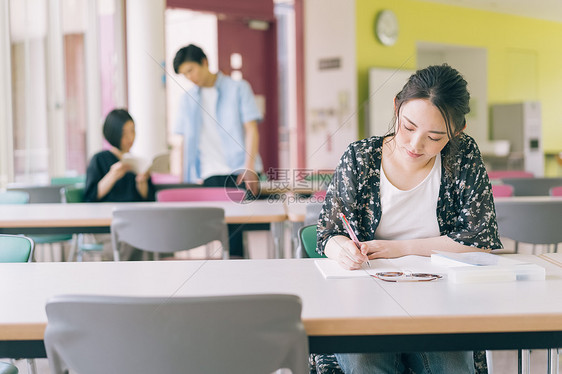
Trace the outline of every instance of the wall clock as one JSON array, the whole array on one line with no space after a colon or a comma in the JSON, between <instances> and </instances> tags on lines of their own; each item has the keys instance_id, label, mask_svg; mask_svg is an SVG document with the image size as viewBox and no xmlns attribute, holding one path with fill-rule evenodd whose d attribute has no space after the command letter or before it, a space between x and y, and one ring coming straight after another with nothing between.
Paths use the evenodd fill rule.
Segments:
<instances>
[{"instance_id":1,"label":"wall clock","mask_svg":"<svg viewBox=\"0 0 562 374\"><path fill-rule=\"evenodd\" d=\"M377 38L383 45L390 46L394 45L398 39L399 29L398 19L393 11L388 9L380 11L377 15L375 21L375 34Z\"/></svg>"}]
</instances>

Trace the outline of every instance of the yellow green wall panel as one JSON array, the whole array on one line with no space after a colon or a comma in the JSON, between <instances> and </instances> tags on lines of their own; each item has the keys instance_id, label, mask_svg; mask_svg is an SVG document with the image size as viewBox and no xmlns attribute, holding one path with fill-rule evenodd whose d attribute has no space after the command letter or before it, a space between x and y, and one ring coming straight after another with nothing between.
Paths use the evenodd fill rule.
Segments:
<instances>
[{"instance_id":1,"label":"yellow green wall panel","mask_svg":"<svg viewBox=\"0 0 562 374\"><path fill-rule=\"evenodd\" d=\"M488 104L536 100L542 104L543 148L545 152L562 151L562 46L562 23L542 20L414 0L356 0L356 14L358 85L359 108L368 99L368 69L374 67L416 69L416 42L420 41L483 48L487 49L488 69ZM374 33L375 15L382 9L392 9L397 16L400 27L399 38L395 45L388 47L378 43ZM359 134L365 136L363 111L359 109Z\"/></svg>"}]
</instances>

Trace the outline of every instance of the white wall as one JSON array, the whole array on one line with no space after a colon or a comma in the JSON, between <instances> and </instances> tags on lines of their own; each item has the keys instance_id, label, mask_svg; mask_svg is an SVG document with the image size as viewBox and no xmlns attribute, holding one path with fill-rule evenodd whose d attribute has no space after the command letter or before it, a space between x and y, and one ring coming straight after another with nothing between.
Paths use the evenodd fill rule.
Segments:
<instances>
[{"instance_id":1,"label":"white wall","mask_svg":"<svg viewBox=\"0 0 562 374\"><path fill-rule=\"evenodd\" d=\"M337 0L306 0L304 6L305 88L306 157L306 167L313 169L334 169L339 159L349 143L357 139L357 91L355 25L355 7L352 2ZM319 70L319 62L323 59L340 59L340 68Z\"/></svg>"}]
</instances>

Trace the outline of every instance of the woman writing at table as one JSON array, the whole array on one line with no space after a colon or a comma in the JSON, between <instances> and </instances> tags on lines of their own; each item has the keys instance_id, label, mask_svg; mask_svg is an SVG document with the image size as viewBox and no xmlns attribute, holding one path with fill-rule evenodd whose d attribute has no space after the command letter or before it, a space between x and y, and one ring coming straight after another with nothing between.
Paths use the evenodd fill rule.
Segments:
<instances>
[{"instance_id":1,"label":"woman writing at table","mask_svg":"<svg viewBox=\"0 0 562 374\"><path fill-rule=\"evenodd\" d=\"M104 122L103 131L104 136L111 146L109 150L101 151L93 156L87 170L84 198L86 202L121 202L154 201L154 188L148 172L136 174L132 171L130 166L122 161L123 155L129 152L135 140L135 124L129 113L123 109L115 109L108 114Z\"/></svg>"},{"instance_id":2,"label":"woman writing at table","mask_svg":"<svg viewBox=\"0 0 562 374\"><path fill-rule=\"evenodd\" d=\"M463 132L466 126L465 116L469 111L469 94L466 81L456 70L447 65L439 65L420 70L413 74L395 98L395 116L392 133L383 137L373 137L352 143L341 158L326 196L325 203L318 222L318 251L335 260L345 269L359 269L368 259L400 257L406 255L430 256L432 250L460 252L495 249L502 247L498 234L491 186L477 146L474 140ZM402 373L409 369L417 373L474 373L473 352L430 352L426 353L409 353L335 354L345 373ZM346 216L361 243L359 248L349 238L338 216L341 211Z\"/></svg>"}]
</instances>

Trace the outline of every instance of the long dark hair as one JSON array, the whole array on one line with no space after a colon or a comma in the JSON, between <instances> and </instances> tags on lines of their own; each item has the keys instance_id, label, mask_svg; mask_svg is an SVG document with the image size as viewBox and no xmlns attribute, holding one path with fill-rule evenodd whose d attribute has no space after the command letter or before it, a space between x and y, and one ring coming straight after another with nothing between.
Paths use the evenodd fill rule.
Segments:
<instances>
[{"instance_id":1,"label":"long dark hair","mask_svg":"<svg viewBox=\"0 0 562 374\"><path fill-rule=\"evenodd\" d=\"M421 69L411 76L400 92L396 95L395 106L395 117L393 123L396 123L397 117L403 104L413 99L427 99L439 110L446 123L447 133L449 140L448 144L444 147L444 154L443 165L447 171L452 172L453 156L458 152L458 135L462 132L466 125L466 120L465 116L470 110L469 103L470 95L467 89L467 83L458 71L446 64L441 65L436 65Z\"/></svg>"},{"instance_id":2,"label":"long dark hair","mask_svg":"<svg viewBox=\"0 0 562 374\"><path fill-rule=\"evenodd\" d=\"M114 109L107 115L103 127L103 134L106 140L113 146L121 150L121 140L123 131L123 127L126 122L130 121L134 122L131 116L126 109Z\"/></svg>"}]
</instances>

